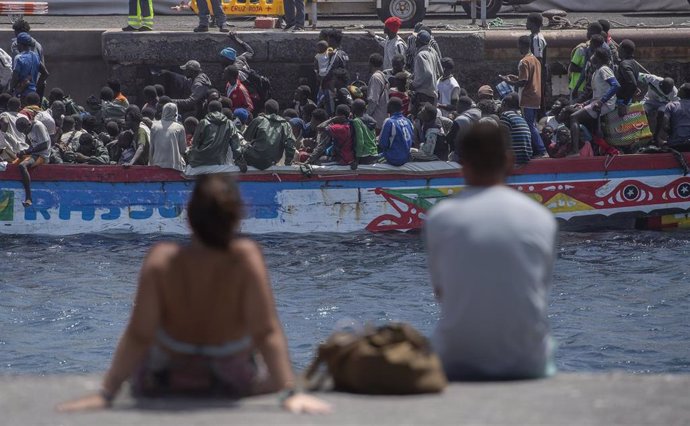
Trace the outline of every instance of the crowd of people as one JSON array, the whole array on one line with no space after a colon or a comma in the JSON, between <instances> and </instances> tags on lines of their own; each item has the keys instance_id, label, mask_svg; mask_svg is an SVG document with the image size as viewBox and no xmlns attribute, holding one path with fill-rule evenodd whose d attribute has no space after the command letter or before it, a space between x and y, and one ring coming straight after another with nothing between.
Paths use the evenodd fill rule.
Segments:
<instances>
[{"instance_id":1,"label":"crowd of people","mask_svg":"<svg viewBox=\"0 0 690 426\"><path fill-rule=\"evenodd\" d=\"M611 115L625 116L631 103L641 100L653 131L653 142L684 150L690 148L690 83L677 88L672 78L648 74L635 58L635 45L630 39L615 43L606 20L589 24L586 40L574 49L569 67L570 97L557 97L547 109L547 42L541 33L542 15L530 14L526 26L530 33L518 38L516 45L523 57L517 65L518 74L501 75L498 86L482 85L474 97L453 77L458 68L451 57L444 57L431 29L420 23L405 40L399 33L402 22L394 17L385 21L384 37L370 32L382 49L369 55L369 80L353 81L348 70L349 56L341 47L343 32L337 29L322 29L314 50L314 71L318 84L310 86L308 76L297 76L293 99L280 105L271 95L270 81L250 66L254 49L234 33L229 33L229 46L219 51L219 62L224 68L221 81L212 81L195 59L180 66L180 71L152 70L161 83L145 87L137 105L130 104L119 82L113 79L83 105L78 105L58 87L46 91L47 70L41 44L31 36L29 24L21 20L13 24L16 35L11 47L13 57L3 51L0 56L10 66L0 100L0 159L20 165L26 192L26 206L31 204L29 169L48 163L147 165L183 170L188 166L235 165L245 172L249 166L263 170L275 165L339 165L353 168L382 162L399 167L410 161L462 161L460 142L475 123L488 122L508 130L518 166L538 157L592 156L618 153L621 148L608 145L601 129L602 116Z\"/></svg>"}]
</instances>

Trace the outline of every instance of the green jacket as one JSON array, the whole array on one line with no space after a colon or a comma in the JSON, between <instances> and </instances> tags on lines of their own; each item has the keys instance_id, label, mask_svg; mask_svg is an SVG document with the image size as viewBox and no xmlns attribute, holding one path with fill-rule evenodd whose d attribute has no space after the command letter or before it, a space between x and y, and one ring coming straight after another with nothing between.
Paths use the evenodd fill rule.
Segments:
<instances>
[{"instance_id":1,"label":"green jacket","mask_svg":"<svg viewBox=\"0 0 690 426\"><path fill-rule=\"evenodd\" d=\"M80 153L86 156L87 160L83 164L104 165L110 164L110 157L108 151L101 141L94 137L94 145L86 146L79 145L75 151L70 150L66 151L62 154L62 159L64 163L80 163L76 157L76 153Z\"/></svg>"},{"instance_id":2,"label":"green jacket","mask_svg":"<svg viewBox=\"0 0 690 426\"><path fill-rule=\"evenodd\" d=\"M358 158L378 155L377 143L375 130L377 122L370 116L365 114L363 117L353 119L352 124L354 129L355 139L355 151Z\"/></svg>"},{"instance_id":3,"label":"green jacket","mask_svg":"<svg viewBox=\"0 0 690 426\"><path fill-rule=\"evenodd\" d=\"M189 151L188 160L188 164L194 167L209 165L222 165L227 164L227 155L229 147L236 154L239 148L241 136L237 131L233 123L221 112L210 112L206 116L199 124L192 139L192 145Z\"/></svg>"},{"instance_id":4,"label":"green jacket","mask_svg":"<svg viewBox=\"0 0 690 426\"><path fill-rule=\"evenodd\" d=\"M294 156L295 150L295 141L290 124L286 119L275 114L267 115L261 114L250 123L244 134L245 139L252 147L256 153L275 163L279 161L285 152L285 164L290 165Z\"/></svg>"}]
</instances>

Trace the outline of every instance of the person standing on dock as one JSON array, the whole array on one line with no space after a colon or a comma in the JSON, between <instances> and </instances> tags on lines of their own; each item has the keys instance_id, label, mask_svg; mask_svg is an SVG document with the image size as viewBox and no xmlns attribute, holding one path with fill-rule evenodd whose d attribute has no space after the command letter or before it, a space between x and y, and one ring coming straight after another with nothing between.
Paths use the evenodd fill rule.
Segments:
<instances>
[{"instance_id":1,"label":"person standing on dock","mask_svg":"<svg viewBox=\"0 0 690 426\"><path fill-rule=\"evenodd\" d=\"M139 31L144 32L153 30L153 21L154 15L153 0L129 0L129 10L128 25L121 30L127 32Z\"/></svg>"},{"instance_id":2,"label":"person standing on dock","mask_svg":"<svg viewBox=\"0 0 690 426\"><path fill-rule=\"evenodd\" d=\"M433 288L441 309L441 316L432 339L434 348L440 357L449 380L489 380L538 378L550 376L555 372L552 357L553 346L547 317L548 297L553 278L553 269L556 256L557 222L552 214L537 202L505 185L505 178L512 171L514 157L506 130L489 123L478 123L461 141L461 165L467 187L458 194L440 202L429 213L424 229Z\"/></svg>"}]
</instances>

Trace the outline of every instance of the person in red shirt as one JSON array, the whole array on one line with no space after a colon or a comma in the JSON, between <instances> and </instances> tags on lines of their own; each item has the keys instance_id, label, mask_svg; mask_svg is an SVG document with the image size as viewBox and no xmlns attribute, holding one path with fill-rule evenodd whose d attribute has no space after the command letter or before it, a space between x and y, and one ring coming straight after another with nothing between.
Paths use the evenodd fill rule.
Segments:
<instances>
[{"instance_id":1,"label":"person in red shirt","mask_svg":"<svg viewBox=\"0 0 690 426\"><path fill-rule=\"evenodd\" d=\"M239 78L239 69L233 65L225 67L223 76L226 83L226 96L231 99L233 108L243 108L247 110L251 113L255 109L249 92Z\"/></svg>"},{"instance_id":2,"label":"person in red shirt","mask_svg":"<svg viewBox=\"0 0 690 426\"><path fill-rule=\"evenodd\" d=\"M402 114L406 117L409 113L409 108L410 100L409 96L407 92L408 76L405 72L400 72L395 74L393 80L393 84L389 91L389 97L393 97L398 98L402 101L403 107Z\"/></svg>"}]
</instances>

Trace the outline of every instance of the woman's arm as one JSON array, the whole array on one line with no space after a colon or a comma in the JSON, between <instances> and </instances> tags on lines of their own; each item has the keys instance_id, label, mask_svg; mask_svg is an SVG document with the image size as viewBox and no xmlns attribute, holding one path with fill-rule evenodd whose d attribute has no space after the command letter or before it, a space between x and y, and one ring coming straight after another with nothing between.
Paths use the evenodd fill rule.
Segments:
<instances>
[{"instance_id":1,"label":"woman's arm","mask_svg":"<svg viewBox=\"0 0 690 426\"><path fill-rule=\"evenodd\" d=\"M59 411L78 411L100 409L108 407L118 392L123 382L130 377L143 360L147 353L153 341L160 322L160 303L156 283L156 267L163 259L167 250L160 245L151 250L143 264L129 324L119 342L110 368L104 378L101 392L96 395L92 395L73 401L61 404L57 407Z\"/></svg>"},{"instance_id":2,"label":"woman's arm","mask_svg":"<svg viewBox=\"0 0 690 426\"><path fill-rule=\"evenodd\" d=\"M271 390L276 391L283 390L286 396L280 401L285 409L294 413L310 413L315 414L331 412L330 405L314 397L295 391L295 381L290 363L286 340L278 318L266 268L261 252L255 243L248 241L239 243L244 254L244 261L248 271L246 283L247 287L244 298L244 303L246 319L253 342L263 357L268 369L271 380Z\"/></svg>"}]
</instances>

